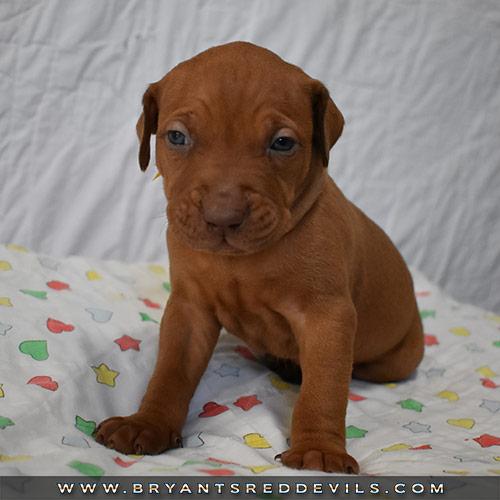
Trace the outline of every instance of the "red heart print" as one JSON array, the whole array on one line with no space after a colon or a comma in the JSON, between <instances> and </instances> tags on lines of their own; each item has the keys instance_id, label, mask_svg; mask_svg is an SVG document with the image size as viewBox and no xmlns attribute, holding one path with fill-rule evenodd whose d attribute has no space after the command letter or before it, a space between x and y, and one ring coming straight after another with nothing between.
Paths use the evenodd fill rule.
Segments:
<instances>
[{"instance_id":1,"label":"red heart print","mask_svg":"<svg viewBox=\"0 0 500 500\"><path fill-rule=\"evenodd\" d=\"M69 285L65 283L55 280L54 280L47 283L47 286L55 290L64 290L69 289Z\"/></svg>"},{"instance_id":2,"label":"red heart print","mask_svg":"<svg viewBox=\"0 0 500 500\"><path fill-rule=\"evenodd\" d=\"M212 476L231 476L235 475L235 472L229 469L214 469L210 470L204 469L200 469L200 472L206 473Z\"/></svg>"},{"instance_id":3,"label":"red heart print","mask_svg":"<svg viewBox=\"0 0 500 500\"><path fill-rule=\"evenodd\" d=\"M246 346L245 346L240 345L236 346L235 351L236 352L242 356L252 361L258 361L252 353Z\"/></svg>"},{"instance_id":4,"label":"red heart print","mask_svg":"<svg viewBox=\"0 0 500 500\"><path fill-rule=\"evenodd\" d=\"M26 383L36 385L48 390L54 391L58 389L58 383L48 376L36 376L31 379Z\"/></svg>"},{"instance_id":5,"label":"red heart print","mask_svg":"<svg viewBox=\"0 0 500 500\"><path fill-rule=\"evenodd\" d=\"M349 400L356 402L362 401L366 399L365 397L352 393L350 393L348 399L349 397Z\"/></svg>"},{"instance_id":6,"label":"red heart print","mask_svg":"<svg viewBox=\"0 0 500 500\"><path fill-rule=\"evenodd\" d=\"M161 307L159 304L155 303L150 300L146 298L144 299L139 299L143 301L146 306L151 308L160 309Z\"/></svg>"},{"instance_id":7,"label":"red heart print","mask_svg":"<svg viewBox=\"0 0 500 500\"><path fill-rule=\"evenodd\" d=\"M488 388L492 388L492 389L500 387L500 386L490 379L486 378L481 378L482 385Z\"/></svg>"},{"instance_id":8,"label":"red heart print","mask_svg":"<svg viewBox=\"0 0 500 500\"><path fill-rule=\"evenodd\" d=\"M120 466L125 468L137 463L137 460L129 461L125 461L123 460L119 457L115 457L113 460Z\"/></svg>"},{"instance_id":9,"label":"red heart print","mask_svg":"<svg viewBox=\"0 0 500 500\"><path fill-rule=\"evenodd\" d=\"M199 417L203 418L216 416L228 410L228 406L219 405L218 403L214 402L207 402L203 407L203 412L199 414Z\"/></svg>"},{"instance_id":10,"label":"red heart print","mask_svg":"<svg viewBox=\"0 0 500 500\"><path fill-rule=\"evenodd\" d=\"M70 324L66 324L60 321L56 320L50 317L47 321L47 328L53 333L60 333L64 331L68 332L73 331L75 327L74 326Z\"/></svg>"}]
</instances>

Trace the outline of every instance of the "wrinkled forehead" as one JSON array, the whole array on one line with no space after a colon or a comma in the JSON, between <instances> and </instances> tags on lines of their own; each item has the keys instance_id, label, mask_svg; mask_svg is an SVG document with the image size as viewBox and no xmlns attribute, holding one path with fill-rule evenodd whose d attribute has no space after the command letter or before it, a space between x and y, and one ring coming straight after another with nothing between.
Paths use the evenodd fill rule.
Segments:
<instances>
[{"instance_id":1,"label":"wrinkled forehead","mask_svg":"<svg viewBox=\"0 0 500 500\"><path fill-rule=\"evenodd\" d=\"M280 118L294 120L302 119L311 114L311 101L308 83L312 80L299 68L285 62L271 52L262 49L256 52L241 50L214 52L209 51L181 64L175 68L156 84L160 111L160 127L162 122L181 117L175 115L203 115L210 119L216 120L222 115L225 120L234 122L248 120L255 116L279 119Z\"/></svg>"}]
</instances>

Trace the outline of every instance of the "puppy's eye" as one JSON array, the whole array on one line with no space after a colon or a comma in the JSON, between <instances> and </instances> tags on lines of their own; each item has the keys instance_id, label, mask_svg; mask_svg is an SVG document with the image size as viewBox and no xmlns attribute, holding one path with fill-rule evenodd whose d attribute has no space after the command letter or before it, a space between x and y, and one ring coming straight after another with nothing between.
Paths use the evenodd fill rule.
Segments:
<instances>
[{"instance_id":1,"label":"puppy's eye","mask_svg":"<svg viewBox=\"0 0 500 500\"><path fill-rule=\"evenodd\" d=\"M187 143L187 137L181 132L176 130L172 130L168 132L167 136L170 143L174 145L181 146L186 145Z\"/></svg>"},{"instance_id":2,"label":"puppy's eye","mask_svg":"<svg viewBox=\"0 0 500 500\"><path fill-rule=\"evenodd\" d=\"M287 152L292 150L296 143L295 142L292 138L288 137L278 137L271 145L271 149L277 151L283 152Z\"/></svg>"}]
</instances>

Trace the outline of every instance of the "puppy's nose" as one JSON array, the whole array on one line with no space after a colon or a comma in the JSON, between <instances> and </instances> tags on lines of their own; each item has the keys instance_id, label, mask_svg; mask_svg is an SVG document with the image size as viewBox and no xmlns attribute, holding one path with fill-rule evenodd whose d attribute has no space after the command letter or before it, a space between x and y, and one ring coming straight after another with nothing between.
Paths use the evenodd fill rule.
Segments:
<instances>
[{"instance_id":1,"label":"puppy's nose","mask_svg":"<svg viewBox=\"0 0 500 500\"><path fill-rule=\"evenodd\" d=\"M246 210L237 208L222 208L210 207L204 210L203 216L209 227L222 229L223 230L228 230L235 231L241 226L246 216Z\"/></svg>"},{"instance_id":2,"label":"puppy's nose","mask_svg":"<svg viewBox=\"0 0 500 500\"><path fill-rule=\"evenodd\" d=\"M210 231L224 234L225 233L238 230L246 218L249 206L247 197L241 187L227 182L224 186L208 190L203 197L201 201L201 209L202 215Z\"/></svg>"}]
</instances>

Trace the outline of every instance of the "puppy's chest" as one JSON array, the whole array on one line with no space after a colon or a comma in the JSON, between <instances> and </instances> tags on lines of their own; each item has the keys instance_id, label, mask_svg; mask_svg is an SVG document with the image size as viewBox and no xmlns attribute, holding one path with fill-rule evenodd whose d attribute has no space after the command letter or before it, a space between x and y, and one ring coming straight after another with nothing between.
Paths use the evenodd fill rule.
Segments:
<instances>
[{"instance_id":1,"label":"puppy's chest","mask_svg":"<svg viewBox=\"0 0 500 500\"><path fill-rule=\"evenodd\" d=\"M280 303L279 299L272 301L265 298L265 290L258 288L246 290L232 284L214 295L214 310L219 321L224 328L244 341L255 354L269 353L282 358L298 360L299 351L293 331L287 316L280 312Z\"/></svg>"}]
</instances>

